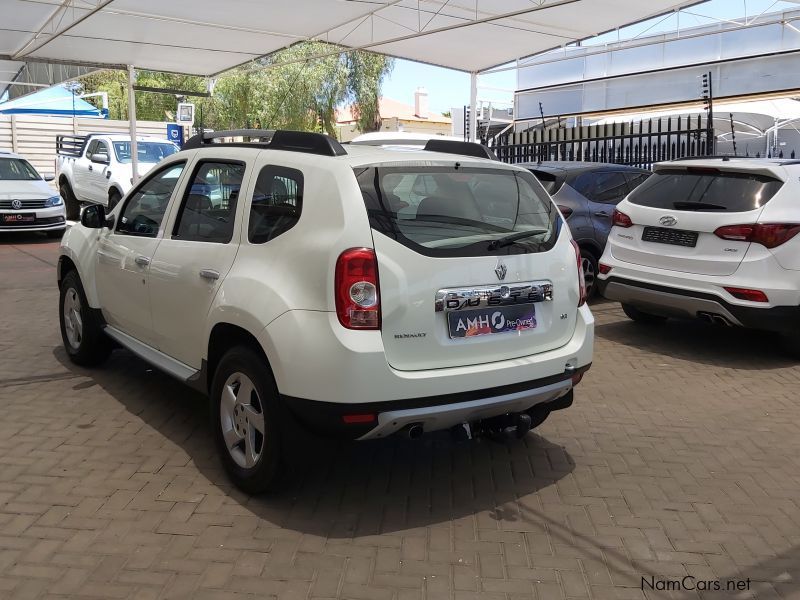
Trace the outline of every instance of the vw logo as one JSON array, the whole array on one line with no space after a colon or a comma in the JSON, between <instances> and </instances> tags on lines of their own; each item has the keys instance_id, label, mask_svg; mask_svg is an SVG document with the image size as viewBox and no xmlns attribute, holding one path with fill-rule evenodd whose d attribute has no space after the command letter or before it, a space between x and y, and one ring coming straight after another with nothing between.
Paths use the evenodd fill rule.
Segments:
<instances>
[{"instance_id":1,"label":"vw logo","mask_svg":"<svg viewBox=\"0 0 800 600\"><path fill-rule=\"evenodd\" d=\"M497 265L494 270L499 280L504 280L507 273L507 268L505 264L504 265L499 259Z\"/></svg>"},{"instance_id":2,"label":"vw logo","mask_svg":"<svg viewBox=\"0 0 800 600\"><path fill-rule=\"evenodd\" d=\"M18 199L15 199L11 201L11 208L17 210L18 210L22 208L22 201Z\"/></svg>"},{"instance_id":3,"label":"vw logo","mask_svg":"<svg viewBox=\"0 0 800 600\"><path fill-rule=\"evenodd\" d=\"M672 216L667 215L660 218L659 221L660 224L667 227L675 226L678 222L676 218Z\"/></svg>"}]
</instances>

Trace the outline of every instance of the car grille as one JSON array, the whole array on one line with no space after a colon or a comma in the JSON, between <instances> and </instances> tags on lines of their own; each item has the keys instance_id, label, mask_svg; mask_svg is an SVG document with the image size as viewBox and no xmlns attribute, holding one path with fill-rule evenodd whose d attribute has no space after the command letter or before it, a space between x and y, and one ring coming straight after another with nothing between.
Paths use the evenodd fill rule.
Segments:
<instances>
[{"instance_id":1,"label":"car grille","mask_svg":"<svg viewBox=\"0 0 800 600\"><path fill-rule=\"evenodd\" d=\"M652 227L645 227L642 237L643 241L689 247L695 247L698 239L698 232Z\"/></svg>"},{"instance_id":2,"label":"car grille","mask_svg":"<svg viewBox=\"0 0 800 600\"><path fill-rule=\"evenodd\" d=\"M40 199L30 200L26 199L24 200L19 200L22 204L19 209L36 209L45 208L46 199ZM15 210L12 206L13 199L2 199L0 202L0 209L9 210Z\"/></svg>"},{"instance_id":3,"label":"car grille","mask_svg":"<svg viewBox=\"0 0 800 600\"><path fill-rule=\"evenodd\" d=\"M64 216L59 216L55 217L37 218L34 221L30 222L19 221L5 222L0 218L0 229L5 228L20 228L20 229L37 227L60 224L61 223L65 223Z\"/></svg>"}]
</instances>

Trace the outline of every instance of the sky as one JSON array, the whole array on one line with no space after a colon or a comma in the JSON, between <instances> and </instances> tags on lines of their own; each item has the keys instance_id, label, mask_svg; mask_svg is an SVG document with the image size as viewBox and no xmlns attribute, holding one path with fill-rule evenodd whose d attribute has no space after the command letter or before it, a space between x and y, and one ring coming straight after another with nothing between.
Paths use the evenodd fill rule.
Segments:
<instances>
[{"instance_id":1,"label":"sky","mask_svg":"<svg viewBox=\"0 0 800 600\"><path fill-rule=\"evenodd\" d=\"M452 108L469 104L470 74L398 59L392 72L383 85L383 96L413 105L415 89L420 86L427 88L430 110L437 112L448 111ZM771 0L710 0L710 1L687 9L680 14L680 28L711 24L716 19L734 19L746 16L751 18L765 12L775 12L799 8L796 3ZM516 82L516 71L510 71L479 77L478 99L492 102L504 107L511 106ZM665 18L661 17L619 30L621 39L677 30L679 18L674 14ZM617 32L595 38L586 44L613 42L617 40Z\"/></svg>"}]
</instances>

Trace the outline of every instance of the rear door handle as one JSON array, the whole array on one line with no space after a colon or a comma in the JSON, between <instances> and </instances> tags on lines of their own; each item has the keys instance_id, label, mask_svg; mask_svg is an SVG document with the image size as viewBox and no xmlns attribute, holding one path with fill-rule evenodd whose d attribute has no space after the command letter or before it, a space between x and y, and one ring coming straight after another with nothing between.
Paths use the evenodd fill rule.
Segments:
<instances>
[{"instance_id":1,"label":"rear door handle","mask_svg":"<svg viewBox=\"0 0 800 600\"><path fill-rule=\"evenodd\" d=\"M137 265L141 267L147 267L150 263L150 258L144 256L138 255L134 260Z\"/></svg>"},{"instance_id":2,"label":"rear door handle","mask_svg":"<svg viewBox=\"0 0 800 600\"><path fill-rule=\"evenodd\" d=\"M213 281L214 280L218 280L220 276L219 272L209 269L204 269L199 272L201 278Z\"/></svg>"}]
</instances>

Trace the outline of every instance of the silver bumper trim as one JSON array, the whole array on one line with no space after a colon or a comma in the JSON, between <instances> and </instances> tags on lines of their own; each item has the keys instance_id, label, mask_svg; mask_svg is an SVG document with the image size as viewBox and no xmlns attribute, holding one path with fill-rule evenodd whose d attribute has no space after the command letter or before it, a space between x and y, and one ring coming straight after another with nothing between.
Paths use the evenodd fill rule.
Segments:
<instances>
[{"instance_id":1,"label":"silver bumper trim","mask_svg":"<svg viewBox=\"0 0 800 600\"><path fill-rule=\"evenodd\" d=\"M676 294L629 285L618 281L612 281L606 287L603 294L607 299L642 307L644 309L655 314L666 316L697 318L698 313L710 313L724 316L730 323L741 326L740 322L720 303L709 299Z\"/></svg>"},{"instance_id":2,"label":"silver bumper trim","mask_svg":"<svg viewBox=\"0 0 800 600\"><path fill-rule=\"evenodd\" d=\"M568 393L572 387L571 378L563 381L530 390L465 402L383 412L378 415L378 425L359 439L364 440L386 437L411 424L421 424L425 432L448 429L453 426L505 414L522 412L537 404L554 400Z\"/></svg>"}]
</instances>

